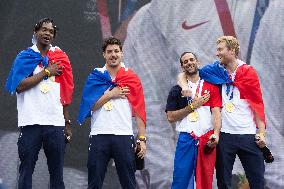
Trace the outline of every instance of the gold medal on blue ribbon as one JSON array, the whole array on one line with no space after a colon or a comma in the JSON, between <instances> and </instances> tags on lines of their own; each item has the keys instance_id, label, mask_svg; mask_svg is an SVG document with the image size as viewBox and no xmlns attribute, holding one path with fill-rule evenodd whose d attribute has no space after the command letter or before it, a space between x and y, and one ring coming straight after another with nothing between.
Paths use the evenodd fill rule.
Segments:
<instances>
[{"instance_id":1,"label":"gold medal on blue ribbon","mask_svg":"<svg viewBox=\"0 0 284 189\"><path fill-rule=\"evenodd\" d=\"M231 102L227 103L226 102L225 107L226 111L230 113L234 112L235 108L235 105Z\"/></svg>"},{"instance_id":2,"label":"gold medal on blue ribbon","mask_svg":"<svg viewBox=\"0 0 284 189\"><path fill-rule=\"evenodd\" d=\"M113 108L113 103L110 101L106 102L103 106L103 108L107 111L111 111Z\"/></svg>"},{"instance_id":3,"label":"gold medal on blue ribbon","mask_svg":"<svg viewBox=\"0 0 284 189\"><path fill-rule=\"evenodd\" d=\"M44 82L45 83L41 83L39 87L40 87L40 91L45 94L48 92L49 92L50 88L49 90L49 85L48 84Z\"/></svg>"},{"instance_id":4,"label":"gold medal on blue ribbon","mask_svg":"<svg viewBox=\"0 0 284 189\"><path fill-rule=\"evenodd\" d=\"M198 115L197 111L194 111L188 115L188 119L190 122L194 122L198 121L199 117L199 113Z\"/></svg>"}]
</instances>

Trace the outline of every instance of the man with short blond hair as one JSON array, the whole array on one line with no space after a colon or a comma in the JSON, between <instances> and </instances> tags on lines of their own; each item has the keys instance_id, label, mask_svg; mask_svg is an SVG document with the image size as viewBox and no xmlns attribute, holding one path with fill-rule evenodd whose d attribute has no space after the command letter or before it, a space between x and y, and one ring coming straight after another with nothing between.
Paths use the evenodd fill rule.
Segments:
<instances>
[{"instance_id":1,"label":"man with short blond hair","mask_svg":"<svg viewBox=\"0 0 284 189\"><path fill-rule=\"evenodd\" d=\"M217 46L216 55L219 59L220 63L226 70L228 82L222 85L222 99L223 103L222 116L222 126L219 144L217 148L217 162L216 166L217 180L218 187L222 189L226 189L231 187L232 170L236 155L239 157L244 168L251 189L259 189L264 188L264 161L262 153L259 147L265 147L265 121L264 108L259 80L256 72L253 67L248 65L237 58L240 46L237 39L231 36L223 36L217 39Z\"/></svg>"}]
</instances>

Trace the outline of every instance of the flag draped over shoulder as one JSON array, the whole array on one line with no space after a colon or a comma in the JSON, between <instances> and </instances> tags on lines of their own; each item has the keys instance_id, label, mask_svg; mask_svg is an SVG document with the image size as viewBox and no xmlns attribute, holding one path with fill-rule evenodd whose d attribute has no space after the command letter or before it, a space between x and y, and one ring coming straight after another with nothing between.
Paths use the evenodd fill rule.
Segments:
<instances>
[{"instance_id":1,"label":"flag draped over shoulder","mask_svg":"<svg viewBox=\"0 0 284 189\"><path fill-rule=\"evenodd\" d=\"M86 82L83 90L83 94L81 100L79 112L77 119L80 125L84 122L85 118L91 116L91 110L93 106L99 99L104 93L108 88L112 88L114 87L114 83L113 83L109 74L106 70L103 73L96 69L94 69L89 75Z\"/></svg>"},{"instance_id":2,"label":"flag draped over shoulder","mask_svg":"<svg viewBox=\"0 0 284 189\"><path fill-rule=\"evenodd\" d=\"M31 75L34 70L38 64L42 62L42 65L45 66L48 64L48 56L42 57L40 53L36 52L30 48L27 49L22 51L17 55L17 56L14 61L10 72L6 82L6 89L12 94L16 93L16 89L20 82L24 79Z\"/></svg>"},{"instance_id":3,"label":"flag draped over shoulder","mask_svg":"<svg viewBox=\"0 0 284 189\"><path fill-rule=\"evenodd\" d=\"M127 68L121 68L118 72L115 80L113 81L118 84L117 85L121 87L126 86L128 86L130 90L130 93L127 97L132 107L133 114L138 116L141 118L145 125L146 127L146 116L145 105L143 88L140 80L138 77L131 69Z\"/></svg>"},{"instance_id":4,"label":"flag draped over shoulder","mask_svg":"<svg viewBox=\"0 0 284 189\"><path fill-rule=\"evenodd\" d=\"M138 77L131 69L122 67L118 72L115 79L112 81L110 76L107 70L103 72L96 69L93 70L88 77L84 88L80 106L80 108L77 120L81 124L84 122L85 118L91 116L91 109L107 89L111 89L116 86L122 87L127 86L129 87L130 93L127 98L132 107L133 115L136 115L140 117L146 125L146 116L144 96L142 85L140 80Z\"/></svg>"},{"instance_id":5,"label":"flag draped over shoulder","mask_svg":"<svg viewBox=\"0 0 284 189\"><path fill-rule=\"evenodd\" d=\"M55 81L59 83L60 83L60 93L61 101L62 105L67 105L71 103L73 95L74 85L73 79L72 68L68 57L65 52L64 52L59 48L54 48L54 52L53 50L48 51L47 55L49 59L49 62L55 62L53 63L60 62L60 66L63 66L63 71L61 75L57 76L55 76Z\"/></svg>"},{"instance_id":6,"label":"flag draped over shoulder","mask_svg":"<svg viewBox=\"0 0 284 189\"><path fill-rule=\"evenodd\" d=\"M216 84L232 83L232 82L229 77L229 75L227 71L224 67L220 65L219 61L216 61L212 64L210 64L205 66L201 69L199 70L199 74L201 78L211 83Z\"/></svg>"},{"instance_id":7,"label":"flag draped over shoulder","mask_svg":"<svg viewBox=\"0 0 284 189\"><path fill-rule=\"evenodd\" d=\"M244 64L237 71L234 83L234 85L239 89L240 93L240 98L242 99L246 99L252 109L265 124L264 102L263 104L262 92L261 90L259 81L258 76L254 68L251 66Z\"/></svg>"},{"instance_id":8,"label":"flag draped over shoulder","mask_svg":"<svg viewBox=\"0 0 284 189\"><path fill-rule=\"evenodd\" d=\"M224 67L220 65L219 61L217 61L212 64L204 66L201 70L199 70L200 77L205 80L214 84L218 84L231 83L237 87L240 92L240 98L243 99L247 100L252 110L257 114L261 121L262 120L265 124L264 102L263 104L262 94L259 81L258 76L254 68L253 67L246 64L245 63L242 65L237 69L235 78L233 82L230 80L229 75L225 68Z\"/></svg>"},{"instance_id":9,"label":"flag draped over shoulder","mask_svg":"<svg viewBox=\"0 0 284 189\"><path fill-rule=\"evenodd\" d=\"M54 60L54 63L61 61L60 65L64 66L63 73L59 76L55 76L55 81L60 83L60 93L61 101L62 105L70 104L72 100L73 91L74 87L73 80L72 70L70 62L66 54L61 50L57 47L52 47L53 50L48 50L47 56L43 57L41 55L39 52L35 52L32 48L29 48L20 52L17 56L14 61L10 72L6 82L6 89L12 94L16 93L16 89L22 80L23 80L31 75L35 69L37 65L41 64L45 67Z\"/></svg>"}]
</instances>

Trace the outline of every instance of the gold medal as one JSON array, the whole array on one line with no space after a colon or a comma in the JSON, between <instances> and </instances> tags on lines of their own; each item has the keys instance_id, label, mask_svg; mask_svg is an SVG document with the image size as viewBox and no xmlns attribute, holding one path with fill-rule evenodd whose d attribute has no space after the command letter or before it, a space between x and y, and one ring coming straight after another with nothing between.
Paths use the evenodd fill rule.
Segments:
<instances>
[{"instance_id":1,"label":"gold medal","mask_svg":"<svg viewBox=\"0 0 284 189\"><path fill-rule=\"evenodd\" d=\"M225 106L226 111L230 113L232 113L235 109L235 105L234 104L230 102L231 103L226 103Z\"/></svg>"},{"instance_id":2,"label":"gold medal","mask_svg":"<svg viewBox=\"0 0 284 189\"><path fill-rule=\"evenodd\" d=\"M49 87L50 86L46 83L41 83L39 87L40 87L40 91L45 94L50 90Z\"/></svg>"},{"instance_id":3,"label":"gold medal","mask_svg":"<svg viewBox=\"0 0 284 189\"><path fill-rule=\"evenodd\" d=\"M191 113L188 115L188 118L190 122L194 122L198 121L199 116L197 112L198 111L195 111Z\"/></svg>"},{"instance_id":4,"label":"gold medal","mask_svg":"<svg viewBox=\"0 0 284 189\"><path fill-rule=\"evenodd\" d=\"M111 101L106 102L103 106L103 108L107 111L111 111L113 109L113 105Z\"/></svg>"}]
</instances>

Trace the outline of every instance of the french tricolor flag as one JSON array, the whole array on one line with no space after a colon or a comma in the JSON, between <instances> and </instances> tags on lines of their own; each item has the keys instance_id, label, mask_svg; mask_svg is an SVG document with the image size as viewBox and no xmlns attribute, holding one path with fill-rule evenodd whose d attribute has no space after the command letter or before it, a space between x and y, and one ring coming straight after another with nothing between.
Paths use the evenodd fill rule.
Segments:
<instances>
[{"instance_id":1,"label":"french tricolor flag","mask_svg":"<svg viewBox=\"0 0 284 189\"><path fill-rule=\"evenodd\" d=\"M60 83L60 96L62 105L67 105L71 103L73 94L74 85L73 81L73 77L71 65L67 55L60 48L56 47L51 47L46 56L42 57L40 53L35 51L31 48L21 51L17 56L14 61L10 72L6 82L6 89L12 94L16 93L16 89L22 80L23 80L31 75L35 69L37 65L43 65L44 68L49 64L60 62L60 65L63 66L63 71L61 75L55 77L55 82Z\"/></svg>"},{"instance_id":2,"label":"french tricolor flag","mask_svg":"<svg viewBox=\"0 0 284 189\"><path fill-rule=\"evenodd\" d=\"M253 67L248 65L244 63L237 69L236 74L235 80L233 81L230 80L229 75L226 69L222 66L221 66L219 61L213 62L215 63L204 66L199 72L201 78L211 83L215 84L219 84L230 83L238 88L240 92L240 98L247 100L253 112L255 112L261 120L265 123L265 119L264 106L260 84L257 73Z\"/></svg>"},{"instance_id":3,"label":"french tricolor flag","mask_svg":"<svg viewBox=\"0 0 284 189\"><path fill-rule=\"evenodd\" d=\"M146 116L144 96L142 85L140 80L136 74L129 68L121 67L116 76L115 80L112 80L107 70L103 72L99 71L100 70L94 69L89 75L84 88L80 106L79 114L77 119L80 125L82 124L87 117L91 116L91 109L107 89L111 89L117 86L121 87L128 86L130 90L130 93L127 98L132 108L133 116L137 115L141 118L146 126Z\"/></svg>"}]
</instances>

